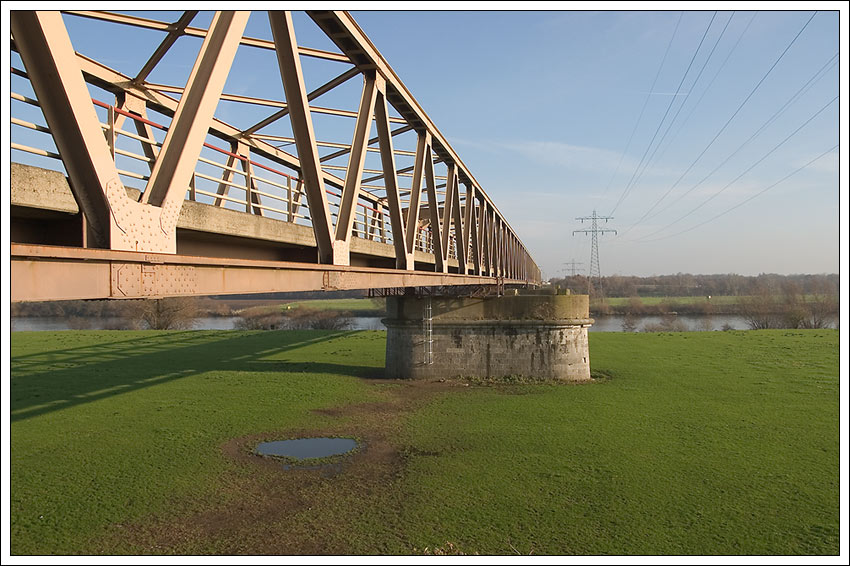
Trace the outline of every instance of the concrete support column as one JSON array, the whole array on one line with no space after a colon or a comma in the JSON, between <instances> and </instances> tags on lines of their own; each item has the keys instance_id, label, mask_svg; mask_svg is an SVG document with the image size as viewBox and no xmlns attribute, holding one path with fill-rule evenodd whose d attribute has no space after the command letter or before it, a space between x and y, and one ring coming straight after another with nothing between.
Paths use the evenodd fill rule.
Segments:
<instances>
[{"instance_id":1,"label":"concrete support column","mask_svg":"<svg viewBox=\"0 0 850 566\"><path fill-rule=\"evenodd\" d=\"M593 322L589 317L588 295L511 294L500 297L477 298L419 297L387 297L388 318L383 321L387 328L386 378L448 378L457 376L491 378L520 376L550 380L585 381L590 380L590 371L587 329Z\"/></svg>"}]
</instances>

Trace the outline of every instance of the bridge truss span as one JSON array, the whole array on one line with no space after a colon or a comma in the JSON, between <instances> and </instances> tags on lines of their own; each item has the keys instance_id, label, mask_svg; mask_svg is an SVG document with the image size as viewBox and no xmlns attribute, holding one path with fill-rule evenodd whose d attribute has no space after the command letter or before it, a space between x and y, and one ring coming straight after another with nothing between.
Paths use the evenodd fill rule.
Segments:
<instances>
[{"instance_id":1,"label":"bridge truss span","mask_svg":"<svg viewBox=\"0 0 850 566\"><path fill-rule=\"evenodd\" d=\"M540 283L540 271L514 229L349 13L341 11L129 13L97 11L11 11L12 38L11 251L13 300L146 297L332 289L362 289Z\"/></svg>"}]
</instances>

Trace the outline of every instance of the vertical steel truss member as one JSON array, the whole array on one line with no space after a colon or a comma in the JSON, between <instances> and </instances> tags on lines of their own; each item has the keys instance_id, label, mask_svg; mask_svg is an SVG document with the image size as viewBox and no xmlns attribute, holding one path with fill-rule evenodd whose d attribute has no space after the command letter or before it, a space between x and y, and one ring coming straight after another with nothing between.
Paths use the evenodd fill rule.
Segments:
<instances>
[{"instance_id":1,"label":"vertical steel truss member","mask_svg":"<svg viewBox=\"0 0 850 566\"><path fill-rule=\"evenodd\" d=\"M145 100L130 92L125 92L119 99L119 108L127 112L138 115L142 120L132 120L137 133L140 137L150 141L141 143L150 170L152 171L155 162L159 154L159 149L156 144L151 126L147 122L147 112ZM114 160L116 131L121 129L127 118L126 114L116 114L113 108L109 108L110 126L109 137L110 149Z\"/></svg>"},{"instance_id":2,"label":"vertical steel truss member","mask_svg":"<svg viewBox=\"0 0 850 566\"><path fill-rule=\"evenodd\" d=\"M231 154L218 181L218 189L209 202L221 206L231 185L234 175L245 177L245 211L260 216L266 209L283 215L281 222L311 223L319 263L350 266L352 249L358 249L358 263L376 247L359 247L355 237L392 244L396 269L450 272L457 261L457 273L539 282L540 271L503 216L444 137L348 13L335 11L306 12L342 53L298 47L290 12L268 11L272 40L243 37L248 12L216 12L208 29L189 27L198 12L189 10L171 24L119 13L70 11L65 14L163 32L163 38L138 72L122 74L75 52L60 12L11 12L12 47L19 52L27 72L14 71L30 80L66 169L87 230L83 245L131 251L176 254L178 217L187 191L193 201L195 170L208 134L225 141ZM268 100L222 92L239 45L275 51L282 83L283 100ZM147 79L183 34L204 39L185 88L147 83ZM146 179L115 168L116 154L131 155L116 147L115 138L124 123L125 135L140 141L143 154L132 157L146 162L151 171L139 201L129 198L119 175ZM252 126L236 128L213 117L219 99L276 108ZM311 112L356 118L351 145L316 140ZM312 101L357 76L362 75L363 87L358 112L309 106ZM285 190L284 198L259 191L252 168L252 155L300 173L269 191ZM307 93L301 56L342 62L347 69ZM288 114L297 156L267 143L275 137L257 132ZM108 110L105 135L85 81L116 95L115 105L96 102ZM148 121L148 110L173 117L160 146ZM380 152L381 170L365 170L366 151ZM396 135L416 131L416 152L400 145ZM438 162L447 165L445 194L441 193L434 167ZM344 168L327 162L348 155L344 178L327 172ZM413 166L398 168L395 155L414 157ZM329 189L340 191L338 210L328 198ZM398 187L401 176L412 177L411 191ZM320 157L318 147L340 148ZM298 214L305 195L309 210ZM383 266L388 249L376 254ZM127 118L139 136L126 131ZM274 199L284 202L283 210L274 209ZM383 188L368 184L381 178ZM377 136L369 137L375 119ZM387 215L392 229L385 229ZM260 203L260 194L270 198Z\"/></svg>"},{"instance_id":3,"label":"vertical steel truss member","mask_svg":"<svg viewBox=\"0 0 850 566\"><path fill-rule=\"evenodd\" d=\"M228 156L216 194L220 196L214 199L214 206L221 207L224 203L224 197L228 195L230 187L234 184L232 181L235 174L239 174L235 167L238 164L242 170L242 175L245 179L246 203L246 212L261 216L263 215L260 198L254 177L252 165L250 161L250 148L243 141L236 141L232 144L231 152Z\"/></svg>"}]
</instances>

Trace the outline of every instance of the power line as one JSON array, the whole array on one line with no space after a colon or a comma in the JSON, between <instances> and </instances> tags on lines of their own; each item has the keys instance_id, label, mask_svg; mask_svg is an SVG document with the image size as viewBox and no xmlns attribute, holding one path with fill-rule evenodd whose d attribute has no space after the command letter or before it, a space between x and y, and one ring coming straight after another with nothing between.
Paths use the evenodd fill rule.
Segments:
<instances>
[{"instance_id":1,"label":"power line","mask_svg":"<svg viewBox=\"0 0 850 566\"><path fill-rule=\"evenodd\" d=\"M656 152L660 148L667 136L672 126L676 121L692 92L702 75L708 63L711 59L719 43L724 35L735 12L730 16L717 38L711 50L702 65L699 72L691 85L672 119L669 123L665 131L643 170L638 177L635 183L639 180L654 157ZM663 155L670 143L662 151L659 158Z\"/></svg>"},{"instance_id":2,"label":"power line","mask_svg":"<svg viewBox=\"0 0 850 566\"><path fill-rule=\"evenodd\" d=\"M725 66L735 51L754 20L758 12L755 10L741 33L738 37L734 45L718 68L708 85L702 93L699 98L686 117L682 122L674 135L672 139L676 138L684 126L691 118L705 96L711 88Z\"/></svg>"},{"instance_id":3,"label":"power line","mask_svg":"<svg viewBox=\"0 0 850 566\"><path fill-rule=\"evenodd\" d=\"M615 205L610 214L613 214L633 187L636 173L644 162L645 158L664 122L672 106L677 97L672 96L669 104L662 118L639 163L626 186L623 193ZM691 68L693 63L716 16L717 12L715 11L699 43L679 84L674 92L678 93Z\"/></svg>"},{"instance_id":4,"label":"power line","mask_svg":"<svg viewBox=\"0 0 850 566\"><path fill-rule=\"evenodd\" d=\"M652 84L648 91L637 120L630 135L625 148L621 154L618 164L603 192L604 195L610 187L619 170L623 160L631 145L635 133L641 120L649 100L653 93L658 79L665 62L671 46L679 27L684 12L680 12L679 18L666 48L661 62L659 66Z\"/></svg>"},{"instance_id":5,"label":"power line","mask_svg":"<svg viewBox=\"0 0 850 566\"><path fill-rule=\"evenodd\" d=\"M713 221L730 212L740 207L764 193L792 176L802 170L808 167L813 163L817 161L837 148L840 144L836 144L804 165L795 170L769 186L765 188L741 202L718 214L711 218L682 231L676 233L651 240L638 240L644 242L652 242L662 240L680 235L686 233Z\"/></svg>"},{"instance_id":6,"label":"power line","mask_svg":"<svg viewBox=\"0 0 850 566\"><path fill-rule=\"evenodd\" d=\"M641 218L623 232L623 236L645 219L670 193L702 157L718 138L766 79L806 28L817 13L817 11L815 11L763 76L718 132L676 181L650 208Z\"/></svg>"},{"instance_id":7,"label":"power line","mask_svg":"<svg viewBox=\"0 0 850 566\"><path fill-rule=\"evenodd\" d=\"M660 229L645 236L648 237L656 234L666 229L682 220L712 200L731 186L747 173L754 168L796 134L833 103L838 99L837 95L779 143L744 171L727 184L704 201L679 218ZM643 241L642 238L634 241Z\"/></svg>"},{"instance_id":8,"label":"power line","mask_svg":"<svg viewBox=\"0 0 850 566\"><path fill-rule=\"evenodd\" d=\"M756 137L778 118L791 104L797 100L814 85L817 79L822 78L826 72L837 64L837 58L840 53L835 53L832 58L828 61L793 95L757 130L722 162L697 183L690 188L664 207L648 217L650 219L660 214L674 205L694 190L710 177L721 167L726 164L729 160L740 152L740 150Z\"/></svg>"}]
</instances>

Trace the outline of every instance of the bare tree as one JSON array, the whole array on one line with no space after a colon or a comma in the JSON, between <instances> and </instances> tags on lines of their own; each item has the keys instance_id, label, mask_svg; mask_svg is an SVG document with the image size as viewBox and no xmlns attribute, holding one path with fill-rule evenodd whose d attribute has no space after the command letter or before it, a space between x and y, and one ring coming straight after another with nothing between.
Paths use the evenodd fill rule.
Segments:
<instances>
[{"instance_id":1,"label":"bare tree","mask_svg":"<svg viewBox=\"0 0 850 566\"><path fill-rule=\"evenodd\" d=\"M631 312L629 312L624 316L621 327L623 332L634 332L637 330L638 322L637 316Z\"/></svg>"},{"instance_id":2,"label":"bare tree","mask_svg":"<svg viewBox=\"0 0 850 566\"><path fill-rule=\"evenodd\" d=\"M193 297L172 297L160 299L154 299L139 301L135 306L135 318L141 321L150 329L160 330L181 329L187 329L192 328L198 315L197 300Z\"/></svg>"},{"instance_id":3,"label":"bare tree","mask_svg":"<svg viewBox=\"0 0 850 566\"><path fill-rule=\"evenodd\" d=\"M759 284L755 290L754 294L740 298L739 302L742 316L745 320L750 328L754 330L762 329L781 328L782 324L781 316L777 313L781 311L780 310L776 300L776 296L767 285Z\"/></svg>"},{"instance_id":4,"label":"bare tree","mask_svg":"<svg viewBox=\"0 0 850 566\"><path fill-rule=\"evenodd\" d=\"M814 284L813 292L806 304L808 315L804 321L803 328L826 328L830 326L839 310L839 305L837 287L832 283L824 278Z\"/></svg>"}]
</instances>

